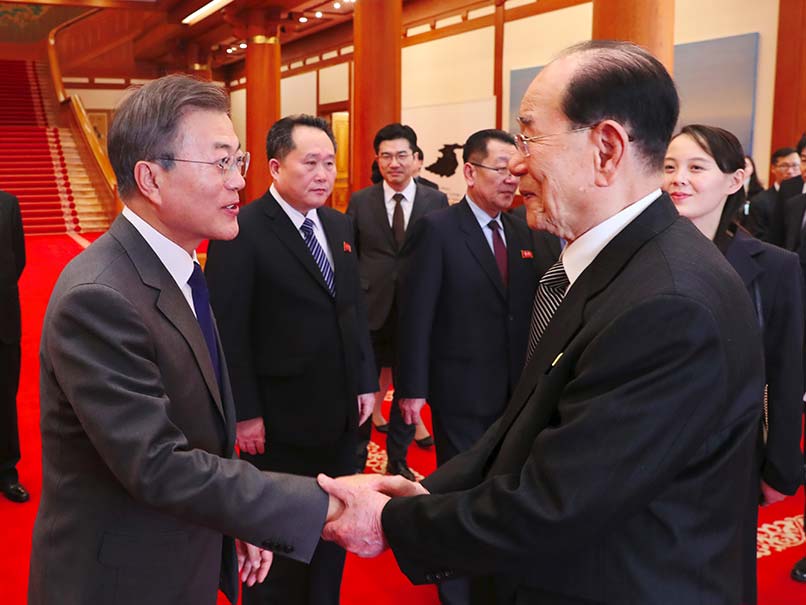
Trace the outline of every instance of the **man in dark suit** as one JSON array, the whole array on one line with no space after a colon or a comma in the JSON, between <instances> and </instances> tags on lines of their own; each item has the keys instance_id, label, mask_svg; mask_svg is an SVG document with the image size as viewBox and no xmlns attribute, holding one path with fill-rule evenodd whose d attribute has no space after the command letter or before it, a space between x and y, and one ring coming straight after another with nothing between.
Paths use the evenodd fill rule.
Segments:
<instances>
[{"instance_id":1,"label":"man in dark suit","mask_svg":"<svg viewBox=\"0 0 806 605\"><path fill-rule=\"evenodd\" d=\"M785 147L776 150L771 157L771 162L774 180L769 188L755 195L750 201L749 215L743 226L757 238L769 242L772 217L777 203L782 182L800 175L800 157L795 149L791 147Z\"/></svg>"},{"instance_id":2,"label":"man in dark suit","mask_svg":"<svg viewBox=\"0 0 806 605\"><path fill-rule=\"evenodd\" d=\"M417 146L416 135L410 127L394 122L380 129L374 138L374 146L383 182L357 191L351 196L347 212L353 219L361 277L361 282L368 308L368 315L376 364L381 371L379 397L383 397L396 367L397 345L399 254L407 242L411 227L428 212L448 206L446 195L432 188L417 184L413 179L414 157ZM415 425L404 422L395 394L391 409L387 436L388 474L399 474L411 480L415 477L406 460L408 448L414 438ZM371 426L364 427L364 441L368 440Z\"/></svg>"},{"instance_id":3,"label":"man in dark suit","mask_svg":"<svg viewBox=\"0 0 806 605\"><path fill-rule=\"evenodd\" d=\"M463 147L464 174L468 193L457 205L425 215L413 228L402 258L399 343L399 365L396 388L405 420L417 421L427 398L431 407L438 466L471 447L501 414L523 370L533 298L539 278L533 241L526 223L506 213L518 188L518 178L509 172L508 163L515 151L514 138L506 132L492 129L472 133ZM443 605L470 603L469 582L462 578L438 586Z\"/></svg>"},{"instance_id":4,"label":"man in dark suit","mask_svg":"<svg viewBox=\"0 0 806 605\"><path fill-rule=\"evenodd\" d=\"M784 180L780 184L777 203L773 207L768 242L797 252L796 248L790 247L794 237L793 234L797 233L799 239L799 231L803 225L804 209L800 204L789 204L789 200L802 194L806 194L806 134L798 142L796 148L800 164L800 173Z\"/></svg>"},{"instance_id":5,"label":"man in dark suit","mask_svg":"<svg viewBox=\"0 0 806 605\"><path fill-rule=\"evenodd\" d=\"M232 239L238 232L238 190L242 189L249 156L242 152L228 114L228 97L219 87L184 76L169 76L151 82L128 96L119 107L109 133L108 149L125 209L106 233L66 267L55 286L44 320L40 359L43 490L33 534L28 602L32 605L103 603L166 605L215 605L219 586L233 603L238 597L238 569L233 536L303 562L312 559L326 515L336 513L335 503L309 478L263 473L247 462L234 459L235 413L225 360L220 348L203 275L193 252L204 238ZM248 556L243 577L265 576L272 553L247 552L241 543L239 557Z\"/></svg>"},{"instance_id":6,"label":"man in dark suit","mask_svg":"<svg viewBox=\"0 0 806 605\"><path fill-rule=\"evenodd\" d=\"M422 168L424 161L424 155L422 150L418 145L415 150L415 159L414 178L417 183L436 189L439 189L438 185L434 182L421 175Z\"/></svg>"},{"instance_id":7,"label":"man in dark suit","mask_svg":"<svg viewBox=\"0 0 806 605\"><path fill-rule=\"evenodd\" d=\"M660 191L664 155L678 116L678 98L672 80L660 62L635 44L592 40L568 49L541 71L527 90L520 108L521 135L510 168L516 174L530 173L538 183L542 226L569 242L560 259L539 282L530 335L530 360L504 414L471 450L455 457L420 484L397 478L320 479L320 485L347 503L345 512L322 533L366 557L391 547L402 570L415 582L436 582L463 574L489 574L494 580L475 592L479 602L554 605L704 603L740 603L744 497L749 491L764 379L760 335L745 287L718 249L677 213L670 199ZM415 497L392 497L369 488L370 483L392 494Z\"/></svg>"},{"instance_id":8,"label":"man in dark suit","mask_svg":"<svg viewBox=\"0 0 806 605\"><path fill-rule=\"evenodd\" d=\"M361 290L351 220L341 213L324 206L335 184L335 140L328 124L320 118L301 114L278 120L268 133L266 147L273 184L262 197L243 208L238 238L210 243L206 273L229 369L238 420L236 438L242 456L261 469L313 476L320 472L342 475L354 472L357 428L371 414L377 378ZM293 560L276 560L264 585L244 588L244 604L338 604L345 552L332 543L320 543L309 567Z\"/></svg>"},{"instance_id":9,"label":"man in dark suit","mask_svg":"<svg viewBox=\"0 0 806 605\"><path fill-rule=\"evenodd\" d=\"M16 466L20 458L20 449L16 398L19 384L21 353L20 347L21 331L21 318L18 282L25 266L25 246L22 220L18 200L13 195L0 191L0 490L7 499L19 503L26 502L29 498L28 492L20 482Z\"/></svg>"}]
</instances>

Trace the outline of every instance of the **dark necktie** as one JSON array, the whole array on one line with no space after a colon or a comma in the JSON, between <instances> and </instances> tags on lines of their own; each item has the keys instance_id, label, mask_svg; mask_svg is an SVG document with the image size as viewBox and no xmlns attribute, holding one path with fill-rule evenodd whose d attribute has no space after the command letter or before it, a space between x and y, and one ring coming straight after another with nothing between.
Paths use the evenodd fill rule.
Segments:
<instances>
[{"instance_id":1,"label":"dark necktie","mask_svg":"<svg viewBox=\"0 0 806 605\"><path fill-rule=\"evenodd\" d=\"M196 313L196 317L206 343L219 385L221 384L221 370L214 327L211 310L209 302L209 294L205 278L200 265L194 261L194 269L188 281L192 291L192 297L193 303Z\"/></svg>"},{"instance_id":2,"label":"dark necktie","mask_svg":"<svg viewBox=\"0 0 806 605\"><path fill-rule=\"evenodd\" d=\"M507 287L508 281L508 273L507 250L500 232L500 226L497 221L492 220L487 224L492 231L492 239L495 258L504 286Z\"/></svg>"},{"instance_id":3,"label":"dark necktie","mask_svg":"<svg viewBox=\"0 0 806 605\"><path fill-rule=\"evenodd\" d=\"M563 299L570 283L560 259L555 264L551 266L541 279L538 285L533 305L526 362L530 362L538 343L550 321Z\"/></svg>"},{"instance_id":4,"label":"dark necktie","mask_svg":"<svg viewBox=\"0 0 806 605\"><path fill-rule=\"evenodd\" d=\"M300 228L303 234L306 243L323 277L331 296L335 296L334 277L334 273L325 253L314 234L314 225L312 219L306 218Z\"/></svg>"},{"instance_id":5,"label":"dark necktie","mask_svg":"<svg viewBox=\"0 0 806 605\"><path fill-rule=\"evenodd\" d=\"M403 210L401 204L402 200L405 199L402 193L395 193L393 196L393 200L395 201L395 205L393 213L392 226L393 235L399 249L402 245L405 237L405 227Z\"/></svg>"}]
</instances>

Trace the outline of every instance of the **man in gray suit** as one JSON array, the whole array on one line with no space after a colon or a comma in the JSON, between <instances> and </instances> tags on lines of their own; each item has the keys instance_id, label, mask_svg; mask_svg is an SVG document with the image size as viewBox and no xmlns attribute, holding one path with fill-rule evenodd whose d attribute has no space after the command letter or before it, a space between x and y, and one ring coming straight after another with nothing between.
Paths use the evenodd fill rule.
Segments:
<instances>
[{"instance_id":1,"label":"man in gray suit","mask_svg":"<svg viewBox=\"0 0 806 605\"><path fill-rule=\"evenodd\" d=\"M250 158L241 149L228 114L228 98L219 87L184 76L170 76L151 82L129 96L119 108L109 134L109 155L126 208L104 235L66 267L55 286L44 321L41 349L41 420L44 488L34 529L28 601L34 605L100 603L167 605L214 605L219 586L233 603L239 590L234 538L268 549L262 553L238 543L238 560L248 557L240 576L249 583L266 575L272 551L306 563L314 553L325 518L337 508L311 479L263 472L233 457L236 421L228 376L203 276L193 252L203 239L232 239L238 234L238 196Z\"/></svg>"},{"instance_id":2,"label":"man in gray suit","mask_svg":"<svg viewBox=\"0 0 806 605\"><path fill-rule=\"evenodd\" d=\"M446 195L433 188L416 183L413 177L416 166L415 157L417 142L414 130L397 122L382 127L376 135L373 143L383 181L358 191L351 196L347 213L353 218L360 270L361 284L366 296L369 324L377 367L381 370L379 399L383 397L388 387L390 374L394 376L397 354L397 312L399 259L401 251L407 243L411 226L427 212L448 206ZM410 480L415 478L406 461L407 450L415 435L415 424L405 423L395 396L392 405L387 437L388 473L401 475ZM369 438L370 428L368 422L364 428L363 452Z\"/></svg>"}]
</instances>

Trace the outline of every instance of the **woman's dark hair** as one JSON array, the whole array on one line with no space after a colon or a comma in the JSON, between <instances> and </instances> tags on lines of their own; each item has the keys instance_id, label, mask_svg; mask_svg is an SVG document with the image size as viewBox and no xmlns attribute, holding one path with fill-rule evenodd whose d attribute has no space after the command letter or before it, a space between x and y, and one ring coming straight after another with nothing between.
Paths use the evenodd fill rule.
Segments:
<instances>
[{"instance_id":1,"label":"woman's dark hair","mask_svg":"<svg viewBox=\"0 0 806 605\"><path fill-rule=\"evenodd\" d=\"M744 156L748 162L749 161L752 167L753 171L749 178L749 182L747 186L746 194L748 199L754 197L758 193L764 190L764 188L757 176L757 171L755 163L752 157L748 155Z\"/></svg>"},{"instance_id":2,"label":"woman's dark hair","mask_svg":"<svg viewBox=\"0 0 806 605\"><path fill-rule=\"evenodd\" d=\"M745 154L741 144L735 135L728 131L719 127L697 124L691 124L682 128L674 138L683 135L689 135L708 155L713 158L719 170L727 175L745 167ZM738 215L746 198L744 187L740 187L735 193L729 195L722 212L716 233L718 237L726 232L732 224L738 225Z\"/></svg>"}]
</instances>

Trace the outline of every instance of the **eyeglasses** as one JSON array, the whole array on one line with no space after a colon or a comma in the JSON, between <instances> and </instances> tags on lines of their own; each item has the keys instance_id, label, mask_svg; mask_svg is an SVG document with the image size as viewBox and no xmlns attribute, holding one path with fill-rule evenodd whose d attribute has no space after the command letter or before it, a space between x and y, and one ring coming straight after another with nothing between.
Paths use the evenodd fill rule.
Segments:
<instances>
[{"instance_id":1,"label":"eyeglasses","mask_svg":"<svg viewBox=\"0 0 806 605\"><path fill-rule=\"evenodd\" d=\"M413 154L409 152L399 152L395 154L385 152L378 155L377 158L379 162L386 164L391 163L395 159L400 163L404 163L413 157Z\"/></svg>"},{"instance_id":2,"label":"eyeglasses","mask_svg":"<svg viewBox=\"0 0 806 605\"><path fill-rule=\"evenodd\" d=\"M489 166L481 163L471 162L467 162L470 164L477 167L482 168L496 172L500 177L506 177L511 175L508 166Z\"/></svg>"},{"instance_id":3,"label":"eyeglasses","mask_svg":"<svg viewBox=\"0 0 806 605\"><path fill-rule=\"evenodd\" d=\"M220 169L223 178L230 178L235 171L243 177L247 174L250 161L250 153L246 151L243 155L237 156L228 156L216 161L208 161L194 160L166 157L155 158L158 160L203 164L216 166Z\"/></svg>"},{"instance_id":4,"label":"eyeglasses","mask_svg":"<svg viewBox=\"0 0 806 605\"><path fill-rule=\"evenodd\" d=\"M542 135L528 136L518 133L514 135L517 149L524 157L529 157L530 153L528 144L537 142L546 139L557 136L589 130L596 125L590 125L561 132Z\"/></svg>"},{"instance_id":5,"label":"eyeglasses","mask_svg":"<svg viewBox=\"0 0 806 605\"><path fill-rule=\"evenodd\" d=\"M795 169L799 168L799 163L779 163L774 166L775 169L781 169L786 170ZM800 161L806 161L806 159L802 160Z\"/></svg>"}]
</instances>

